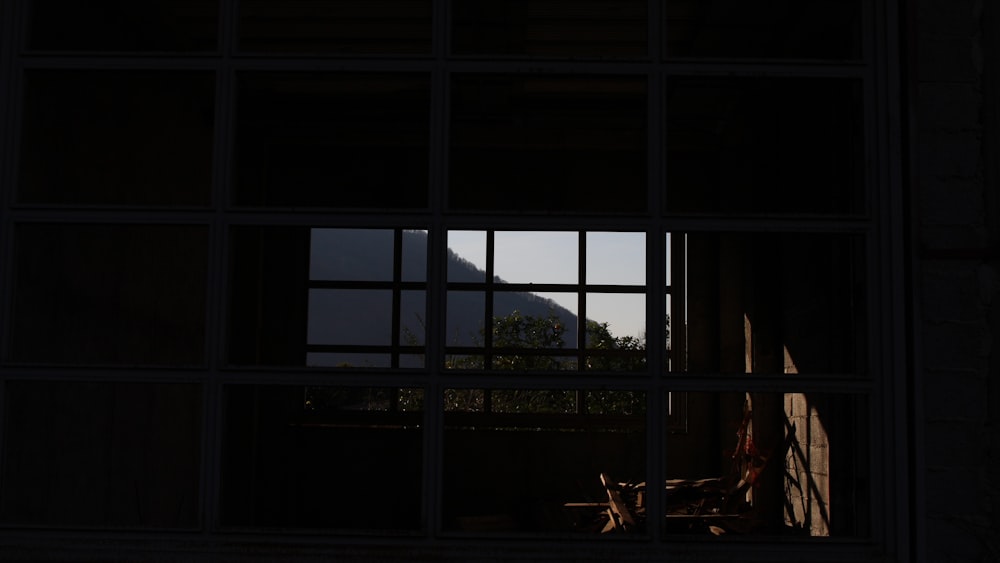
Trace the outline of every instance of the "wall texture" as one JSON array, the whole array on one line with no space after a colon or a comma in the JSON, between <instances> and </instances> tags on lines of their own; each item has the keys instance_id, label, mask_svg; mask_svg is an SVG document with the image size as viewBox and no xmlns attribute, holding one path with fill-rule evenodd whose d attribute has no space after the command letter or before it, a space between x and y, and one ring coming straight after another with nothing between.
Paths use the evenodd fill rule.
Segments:
<instances>
[{"instance_id":1,"label":"wall texture","mask_svg":"<svg viewBox=\"0 0 1000 563\"><path fill-rule=\"evenodd\" d=\"M998 250L1000 182L998 100L1000 77L1000 6L989 0L918 0L911 28L916 44L912 62L916 102L912 108L912 202L914 239L915 325L915 364L917 372L917 449L922 448L916 478L923 511L917 522L917 548L928 562L971 562L1000 561L1000 458L996 431L1000 401L998 374L1000 370L1000 257Z\"/></svg>"}]
</instances>

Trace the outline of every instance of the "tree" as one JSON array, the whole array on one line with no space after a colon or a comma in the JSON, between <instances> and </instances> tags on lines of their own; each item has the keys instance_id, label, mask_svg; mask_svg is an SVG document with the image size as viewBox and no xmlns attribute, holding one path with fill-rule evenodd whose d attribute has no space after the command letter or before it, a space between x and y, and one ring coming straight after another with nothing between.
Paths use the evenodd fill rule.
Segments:
<instances>
[{"instance_id":1,"label":"tree","mask_svg":"<svg viewBox=\"0 0 1000 563\"><path fill-rule=\"evenodd\" d=\"M588 320L584 323L586 349L567 348L565 325L553 310L543 317L522 314L516 310L508 315L493 318L491 334L489 369L509 371L579 370L581 354L586 370L635 371L645 367L645 339L631 336L616 337L610 332L608 323ZM604 414L634 414L645 411L643 394L629 391L591 391L581 394L576 391L560 390L490 390L466 389L446 391L446 409L506 413L531 413L565 414L583 411ZM487 359L485 355L449 357L445 366L454 369L485 369ZM476 345L486 348L486 330L482 328L474 339ZM575 346L575 335L571 335Z\"/></svg>"}]
</instances>

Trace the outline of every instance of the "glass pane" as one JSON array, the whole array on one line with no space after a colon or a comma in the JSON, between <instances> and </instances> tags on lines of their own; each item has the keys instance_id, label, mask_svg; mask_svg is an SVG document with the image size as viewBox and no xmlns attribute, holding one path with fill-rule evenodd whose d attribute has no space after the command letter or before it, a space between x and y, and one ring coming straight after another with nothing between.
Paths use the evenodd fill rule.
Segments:
<instances>
[{"instance_id":1,"label":"glass pane","mask_svg":"<svg viewBox=\"0 0 1000 563\"><path fill-rule=\"evenodd\" d=\"M470 291L453 291L448 293L448 324L446 344L449 348L471 347L482 350L506 349L517 348L519 352L490 355L489 366L483 364L483 356L462 357L456 349L447 362L448 368L517 370L536 369L576 369L578 363L571 351L577 347L575 294L500 292L494 294L491 329L488 335L484 328L487 324L485 293ZM557 352L565 348L569 355Z\"/></svg>"},{"instance_id":2,"label":"glass pane","mask_svg":"<svg viewBox=\"0 0 1000 563\"><path fill-rule=\"evenodd\" d=\"M596 397L590 392L575 390L449 389L445 392L446 404L444 440L443 517L445 530L472 533L570 533L597 534L607 527L623 526L637 535L645 531L640 512L632 511L629 522L612 524L607 515L609 502L614 497L621 506L619 490L646 481L645 417L641 392ZM585 405L604 403L602 408L587 412Z\"/></svg>"},{"instance_id":3,"label":"glass pane","mask_svg":"<svg viewBox=\"0 0 1000 563\"><path fill-rule=\"evenodd\" d=\"M645 394L640 391L614 390L601 390L597 391L587 391L585 396L586 413L600 415L621 415L638 416L646 413Z\"/></svg>"},{"instance_id":4,"label":"glass pane","mask_svg":"<svg viewBox=\"0 0 1000 563\"><path fill-rule=\"evenodd\" d=\"M489 368L499 370L511 370L516 371L577 369L576 356L559 355L557 351L566 348L573 349L577 348L576 294L502 292L494 294L493 326L490 345L501 352L491 357ZM517 349L517 352L502 352L503 349Z\"/></svg>"},{"instance_id":5,"label":"glass pane","mask_svg":"<svg viewBox=\"0 0 1000 563\"><path fill-rule=\"evenodd\" d=\"M486 267L486 249L487 233L483 231L448 231L448 282L484 282Z\"/></svg>"},{"instance_id":6,"label":"glass pane","mask_svg":"<svg viewBox=\"0 0 1000 563\"><path fill-rule=\"evenodd\" d=\"M678 363L677 354L674 352L676 339L676 335L674 331L678 330L683 331L683 324L678 327L676 322L672 323L673 309L673 296L669 294L665 296L665 345L667 353L665 359L667 363L667 371L682 371L678 367ZM677 317L683 321L683 315Z\"/></svg>"},{"instance_id":7,"label":"glass pane","mask_svg":"<svg viewBox=\"0 0 1000 563\"><path fill-rule=\"evenodd\" d=\"M216 51L219 5L218 0L91 0L85 2L75 0L29 0L28 48L35 50L81 51Z\"/></svg>"},{"instance_id":8,"label":"glass pane","mask_svg":"<svg viewBox=\"0 0 1000 563\"><path fill-rule=\"evenodd\" d=\"M586 2L567 2L559 0L451 0L452 52L456 54L523 55L546 57L645 57L647 29L645 0L590 0Z\"/></svg>"},{"instance_id":9,"label":"glass pane","mask_svg":"<svg viewBox=\"0 0 1000 563\"><path fill-rule=\"evenodd\" d=\"M200 226L143 225L23 224L16 227L15 281L10 356L16 362L71 364L162 365L199 365L204 359L208 230Z\"/></svg>"},{"instance_id":10,"label":"glass pane","mask_svg":"<svg viewBox=\"0 0 1000 563\"><path fill-rule=\"evenodd\" d=\"M645 233L611 232L587 232L586 237L586 283L601 285L645 285L646 281Z\"/></svg>"},{"instance_id":11,"label":"glass pane","mask_svg":"<svg viewBox=\"0 0 1000 563\"><path fill-rule=\"evenodd\" d=\"M667 0L664 5L666 46L667 57L857 59L861 57L861 2L857 0L811 0L807 2L792 0Z\"/></svg>"},{"instance_id":12,"label":"glass pane","mask_svg":"<svg viewBox=\"0 0 1000 563\"><path fill-rule=\"evenodd\" d=\"M667 533L725 537L766 534L793 537L867 537L869 530L870 477L867 472L869 443L868 401L863 396L791 392L780 393L734 392L721 393L687 392L686 427L666 434L666 490L667 512L664 524Z\"/></svg>"},{"instance_id":13,"label":"glass pane","mask_svg":"<svg viewBox=\"0 0 1000 563\"><path fill-rule=\"evenodd\" d=\"M405 530L420 527L422 487L422 392L418 389L360 388L305 386L240 386L226 386L222 465L221 520L224 526L267 528Z\"/></svg>"},{"instance_id":14,"label":"glass pane","mask_svg":"<svg viewBox=\"0 0 1000 563\"><path fill-rule=\"evenodd\" d=\"M672 272L673 268L672 259L672 244L676 244L671 242L671 234L666 232L665 239L665 253L666 275L666 283L668 287L672 284Z\"/></svg>"},{"instance_id":15,"label":"glass pane","mask_svg":"<svg viewBox=\"0 0 1000 563\"><path fill-rule=\"evenodd\" d=\"M516 413L557 414L572 414L578 412L577 392L569 390L533 390L497 389L487 391L489 397L490 411L494 413Z\"/></svg>"},{"instance_id":16,"label":"glass pane","mask_svg":"<svg viewBox=\"0 0 1000 563\"><path fill-rule=\"evenodd\" d=\"M366 281L391 281L393 277L394 243L392 230L357 229L323 229L315 228L311 231L310 258L310 279L341 281L351 280Z\"/></svg>"},{"instance_id":17,"label":"glass pane","mask_svg":"<svg viewBox=\"0 0 1000 563\"><path fill-rule=\"evenodd\" d=\"M675 302L671 319L672 353L687 362L674 361L674 371L782 374L862 374L867 372L864 257L862 237L793 233L782 234L746 233L689 233L687 248L686 296L673 295L674 300L684 299L683 303Z\"/></svg>"},{"instance_id":18,"label":"glass pane","mask_svg":"<svg viewBox=\"0 0 1000 563\"><path fill-rule=\"evenodd\" d=\"M444 410L449 411L476 412L483 412L485 403L485 391L480 389L446 389L444 392Z\"/></svg>"},{"instance_id":19,"label":"glass pane","mask_svg":"<svg viewBox=\"0 0 1000 563\"><path fill-rule=\"evenodd\" d=\"M645 294L600 294L592 293L587 295L587 313L586 346L588 350L587 369L596 370L625 371L638 371L645 368L646 332L645 328L646 302Z\"/></svg>"},{"instance_id":20,"label":"glass pane","mask_svg":"<svg viewBox=\"0 0 1000 563\"><path fill-rule=\"evenodd\" d=\"M430 0L366 0L361 2L354 0L240 0L239 21L239 44L242 51L309 54L429 54L431 47L431 33L432 13Z\"/></svg>"},{"instance_id":21,"label":"glass pane","mask_svg":"<svg viewBox=\"0 0 1000 563\"><path fill-rule=\"evenodd\" d=\"M600 212L639 212L646 209L646 86L644 78L596 76L550 76L454 75L451 94L450 175L449 206L458 209L553 212L581 211Z\"/></svg>"},{"instance_id":22,"label":"glass pane","mask_svg":"<svg viewBox=\"0 0 1000 563\"><path fill-rule=\"evenodd\" d=\"M18 202L43 204L208 205L212 178L214 91L214 76L211 72L68 70L31 70L25 73L23 119L20 156Z\"/></svg>"},{"instance_id":23,"label":"glass pane","mask_svg":"<svg viewBox=\"0 0 1000 563\"><path fill-rule=\"evenodd\" d=\"M646 301L645 294L603 293L587 293L587 310L588 322L598 325L602 332L616 340L626 339L644 343L646 331L645 325L646 313ZM598 342L603 342L605 338L593 338L597 334L588 327L588 346L593 347Z\"/></svg>"},{"instance_id":24,"label":"glass pane","mask_svg":"<svg viewBox=\"0 0 1000 563\"><path fill-rule=\"evenodd\" d=\"M448 291L447 300L446 346L453 347L481 347L485 345L486 310L486 300L484 292L467 291Z\"/></svg>"},{"instance_id":25,"label":"glass pane","mask_svg":"<svg viewBox=\"0 0 1000 563\"><path fill-rule=\"evenodd\" d=\"M348 208L411 208L427 206L430 103L428 78L423 75L360 73L266 73L248 72L239 74L236 122L236 145L235 198L237 205L278 207L309 206Z\"/></svg>"},{"instance_id":26,"label":"glass pane","mask_svg":"<svg viewBox=\"0 0 1000 563\"><path fill-rule=\"evenodd\" d=\"M858 214L864 212L864 153L860 83L854 80L790 78L675 78L670 78L667 87L666 207L668 212L785 213L809 213Z\"/></svg>"},{"instance_id":27,"label":"glass pane","mask_svg":"<svg viewBox=\"0 0 1000 563\"><path fill-rule=\"evenodd\" d=\"M168 528L195 528L199 522L199 508L202 395L200 385L53 381L10 381L5 384L5 422L3 480L0 496L0 521L13 525Z\"/></svg>"},{"instance_id":28,"label":"glass pane","mask_svg":"<svg viewBox=\"0 0 1000 563\"><path fill-rule=\"evenodd\" d=\"M578 245L579 235L574 232L548 232L496 231L494 243L494 273L502 282L515 283L577 284L579 278L578 259Z\"/></svg>"},{"instance_id":29,"label":"glass pane","mask_svg":"<svg viewBox=\"0 0 1000 563\"><path fill-rule=\"evenodd\" d=\"M422 346L425 340L426 320L426 291L401 291L400 296L400 308L399 339L401 344L405 346Z\"/></svg>"},{"instance_id":30,"label":"glass pane","mask_svg":"<svg viewBox=\"0 0 1000 563\"><path fill-rule=\"evenodd\" d=\"M308 337L308 344L355 345L387 345L391 344L392 310L392 292L385 290L313 289L309 290Z\"/></svg>"},{"instance_id":31,"label":"glass pane","mask_svg":"<svg viewBox=\"0 0 1000 563\"><path fill-rule=\"evenodd\" d=\"M402 232L402 281L409 282L421 282L426 281L427 271L427 257L428 235L427 231L417 230L407 230Z\"/></svg>"}]
</instances>

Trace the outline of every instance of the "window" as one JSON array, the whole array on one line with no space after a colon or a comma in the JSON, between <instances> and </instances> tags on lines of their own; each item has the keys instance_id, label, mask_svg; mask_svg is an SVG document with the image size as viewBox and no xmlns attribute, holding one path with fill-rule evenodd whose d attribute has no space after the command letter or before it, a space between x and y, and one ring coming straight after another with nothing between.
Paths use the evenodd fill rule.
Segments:
<instances>
[{"instance_id":1,"label":"window","mask_svg":"<svg viewBox=\"0 0 1000 563\"><path fill-rule=\"evenodd\" d=\"M445 369L522 370L566 370L639 371L645 368L645 233L617 232L511 231L449 231L448 293L446 323Z\"/></svg>"},{"instance_id":2,"label":"window","mask_svg":"<svg viewBox=\"0 0 1000 563\"><path fill-rule=\"evenodd\" d=\"M534 76L469 73L453 73L451 88L449 207L457 210L551 212L579 211L596 212L637 212L646 209L646 85L644 76Z\"/></svg>"},{"instance_id":3,"label":"window","mask_svg":"<svg viewBox=\"0 0 1000 563\"><path fill-rule=\"evenodd\" d=\"M207 231L201 227L180 225L90 224L57 224L35 223L18 225L15 233L16 263L10 360L17 362L89 365L198 365L204 363L207 253Z\"/></svg>"},{"instance_id":4,"label":"window","mask_svg":"<svg viewBox=\"0 0 1000 563\"><path fill-rule=\"evenodd\" d=\"M68 381L14 381L6 383L6 422L4 480L0 496L0 518L5 524L51 527L109 527L195 529L199 522L201 395L199 385L178 383L128 383Z\"/></svg>"},{"instance_id":5,"label":"window","mask_svg":"<svg viewBox=\"0 0 1000 563\"><path fill-rule=\"evenodd\" d=\"M724 545L749 546L764 560L882 560L900 520L891 483L898 462L881 451L901 433L889 411L901 367L891 342L902 333L887 303L900 284L890 271L894 212L885 58L886 2L494 1L455 0L151 2L148 6L23 0L13 8L10 62L12 126L1 130L0 180L12 189L0 203L0 293L8 313L0 318L0 537L29 545L19 528L81 548L91 533L115 540L139 529L165 545L235 554L263 542L291 560L346 550L396 558L463 554L495 539L541 557L557 537L567 556L697 558Z\"/></svg>"},{"instance_id":6,"label":"window","mask_svg":"<svg viewBox=\"0 0 1000 563\"><path fill-rule=\"evenodd\" d=\"M185 71L37 70L26 72L18 202L29 204L76 204L150 206L178 205L203 206L209 203L212 176L214 97L214 78L211 73ZM79 85L71 89L66 88L67 83Z\"/></svg>"},{"instance_id":7,"label":"window","mask_svg":"<svg viewBox=\"0 0 1000 563\"><path fill-rule=\"evenodd\" d=\"M234 202L239 205L272 207L407 208L426 207L428 179L429 114L428 81L424 74L246 72L237 76Z\"/></svg>"}]
</instances>

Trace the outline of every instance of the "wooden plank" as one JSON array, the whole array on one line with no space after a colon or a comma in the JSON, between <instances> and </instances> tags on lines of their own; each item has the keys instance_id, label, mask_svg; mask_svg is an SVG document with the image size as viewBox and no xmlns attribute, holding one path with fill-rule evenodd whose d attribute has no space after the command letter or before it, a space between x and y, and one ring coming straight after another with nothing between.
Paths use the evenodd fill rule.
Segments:
<instances>
[{"instance_id":1,"label":"wooden plank","mask_svg":"<svg viewBox=\"0 0 1000 563\"><path fill-rule=\"evenodd\" d=\"M610 481L606 474L602 473L600 477L603 484L607 492L609 500L609 512L618 527L625 531L629 531L636 527L635 519L627 505L623 500L618 489L618 485Z\"/></svg>"}]
</instances>

